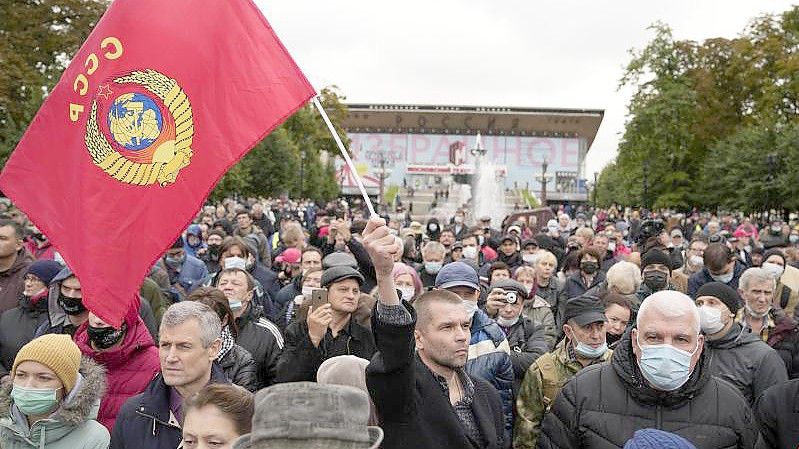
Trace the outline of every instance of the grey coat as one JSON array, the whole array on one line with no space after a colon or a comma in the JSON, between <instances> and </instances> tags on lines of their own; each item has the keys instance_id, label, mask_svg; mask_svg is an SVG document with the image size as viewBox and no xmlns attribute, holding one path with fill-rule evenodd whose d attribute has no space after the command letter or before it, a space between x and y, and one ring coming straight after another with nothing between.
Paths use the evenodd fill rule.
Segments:
<instances>
[{"instance_id":1,"label":"grey coat","mask_svg":"<svg viewBox=\"0 0 799 449\"><path fill-rule=\"evenodd\" d=\"M729 332L719 340L707 341L707 347L710 357L710 370L713 375L727 381L738 389L751 406L761 393L771 386L788 380L786 366L777 352L761 340L758 336L748 332L743 332L740 323L734 323Z\"/></svg>"},{"instance_id":2,"label":"grey coat","mask_svg":"<svg viewBox=\"0 0 799 449\"><path fill-rule=\"evenodd\" d=\"M0 449L106 449L109 445L110 438L108 430L96 420L100 402L105 390L105 370L88 358L84 358L81 364L78 382L56 411L46 419L37 421L29 429L26 417L14 406L11 397L12 381L5 381L0 389Z\"/></svg>"}]
</instances>

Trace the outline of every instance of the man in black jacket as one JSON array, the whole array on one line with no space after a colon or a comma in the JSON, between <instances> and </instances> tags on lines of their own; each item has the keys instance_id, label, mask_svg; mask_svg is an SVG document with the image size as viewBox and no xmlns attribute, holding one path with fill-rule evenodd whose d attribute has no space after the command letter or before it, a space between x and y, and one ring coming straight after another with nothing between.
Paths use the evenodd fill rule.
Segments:
<instances>
[{"instance_id":1,"label":"man in black jacket","mask_svg":"<svg viewBox=\"0 0 799 449\"><path fill-rule=\"evenodd\" d=\"M321 280L321 287L327 289L327 304L315 308L309 307L306 320L297 320L286 327L286 343L278 365L278 382L313 381L319 367L324 360L338 355L353 355L369 360L375 351L374 340L370 331L352 320L352 314L357 308L360 290L365 278L357 271L349 266L337 266L324 270Z\"/></svg>"},{"instance_id":2,"label":"man in black jacket","mask_svg":"<svg viewBox=\"0 0 799 449\"><path fill-rule=\"evenodd\" d=\"M501 449L511 443L504 440L503 412L498 394L492 386L483 380L469 375L464 371L469 348L470 320L459 296L445 290L436 290L424 294L416 300L413 309L407 303L401 304L392 280L393 256L402 250L381 219L371 219L364 232L364 243L375 265L380 299L372 322L379 351L367 368L367 384L386 436L382 445L384 449L407 448L482 448Z\"/></svg>"},{"instance_id":3,"label":"man in black jacket","mask_svg":"<svg viewBox=\"0 0 799 449\"><path fill-rule=\"evenodd\" d=\"M771 387L762 394L755 404L754 411L764 439L768 447L774 449L795 449L799 444L799 379L795 379Z\"/></svg>"},{"instance_id":4,"label":"man in black jacket","mask_svg":"<svg viewBox=\"0 0 799 449\"><path fill-rule=\"evenodd\" d=\"M249 352L257 364L258 380L259 388L267 387L275 383L277 372L277 363L284 344L283 338L278 327L266 318L262 308L252 302L255 281L249 273L239 268L228 268L221 271L218 278L216 287L223 292L227 298L239 332L234 342Z\"/></svg>"},{"instance_id":5,"label":"man in black jacket","mask_svg":"<svg viewBox=\"0 0 799 449\"><path fill-rule=\"evenodd\" d=\"M653 427L680 435L694 444L698 449L745 448L760 447L758 428L753 421L749 405L732 385L711 375L710 358L704 351L704 337L700 333L700 321L697 309L687 295L674 291L662 291L649 296L639 309L637 327L626 333L619 343L610 362L585 368L563 387L544 419L538 445L540 449L557 448L622 448L636 430Z\"/></svg>"},{"instance_id":6,"label":"man in black jacket","mask_svg":"<svg viewBox=\"0 0 799 449\"><path fill-rule=\"evenodd\" d=\"M759 336L744 330L739 322L735 322L735 315L741 307L740 299L738 293L730 287L720 282L709 282L698 289L696 301L700 315L701 328L707 339L707 349L711 356L710 367L712 374L734 385L751 405L765 389L788 379L786 367L778 353L761 340Z\"/></svg>"},{"instance_id":7,"label":"man in black jacket","mask_svg":"<svg viewBox=\"0 0 799 449\"><path fill-rule=\"evenodd\" d=\"M128 399L121 408L111 435L111 446L115 449L174 449L181 443L181 424L183 417L183 401L210 383L229 383L223 372L214 362L220 350L221 323L217 314L206 305L195 301L185 301L171 305L164 314L159 333L159 352L161 372L148 386L144 392Z\"/></svg>"}]
</instances>

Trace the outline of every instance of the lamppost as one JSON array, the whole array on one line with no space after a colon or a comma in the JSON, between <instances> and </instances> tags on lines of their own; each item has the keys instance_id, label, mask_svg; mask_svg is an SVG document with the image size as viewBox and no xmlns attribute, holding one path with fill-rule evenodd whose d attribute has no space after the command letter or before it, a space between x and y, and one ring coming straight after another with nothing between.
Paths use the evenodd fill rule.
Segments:
<instances>
[{"instance_id":1,"label":"lamppost","mask_svg":"<svg viewBox=\"0 0 799 449\"><path fill-rule=\"evenodd\" d=\"M386 168L386 164L387 160L385 152L381 152L379 158L379 167L378 171L379 183L379 187L378 208L382 205L384 201L385 187L385 182L389 177L391 173L391 170Z\"/></svg>"},{"instance_id":2,"label":"lamppost","mask_svg":"<svg viewBox=\"0 0 799 449\"><path fill-rule=\"evenodd\" d=\"M767 220L771 220L770 216L772 205L772 192L774 177L777 167L777 155L773 153L767 154L767 161L768 173L767 180L766 203L766 208Z\"/></svg>"},{"instance_id":3,"label":"lamppost","mask_svg":"<svg viewBox=\"0 0 799 449\"><path fill-rule=\"evenodd\" d=\"M542 161L542 172L538 179L540 182L542 187L541 198L541 206L546 208L547 202L547 187L548 177L547 173L548 163L548 158L545 156Z\"/></svg>"},{"instance_id":4,"label":"lamppost","mask_svg":"<svg viewBox=\"0 0 799 449\"><path fill-rule=\"evenodd\" d=\"M593 192L593 205L595 209L597 206L597 200L598 180L598 172L594 172L594 184L592 194Z\"/></svg>"},{"instance_id":5,"label":"lamppost","mask_svg":"<svg viewBox=\"0 0 799 449\"><path fill-rule=\"evenodd\" d=\"M648 182L649 162L649 158L645 158L643 164L643 203L644 209L649 210L649 200L648 189L649 187Z\"/></svg>"}]
</instances>

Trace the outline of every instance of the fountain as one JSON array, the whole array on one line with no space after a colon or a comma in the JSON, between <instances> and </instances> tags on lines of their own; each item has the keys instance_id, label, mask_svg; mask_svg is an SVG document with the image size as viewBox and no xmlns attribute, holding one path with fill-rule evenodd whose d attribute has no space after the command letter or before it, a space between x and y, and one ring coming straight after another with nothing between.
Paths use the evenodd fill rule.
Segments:
<instances>
[{"instance_id":1,"label":"fountain","mask_svg":"<svg viewBox=\"0 0 799 449\"><path fill-rule=\"evenodd\" d=\"M474 160L475 169L473 177L471 196L472 200L472 217L475 221L484 216L491 216L493 226L498 226L507 215L507 207L505 203L504 182L497 178L495 165L486 155L487 151L482 145L481 133L477 133L475 148L471 150Z\"/></svg>"}]
</instances>

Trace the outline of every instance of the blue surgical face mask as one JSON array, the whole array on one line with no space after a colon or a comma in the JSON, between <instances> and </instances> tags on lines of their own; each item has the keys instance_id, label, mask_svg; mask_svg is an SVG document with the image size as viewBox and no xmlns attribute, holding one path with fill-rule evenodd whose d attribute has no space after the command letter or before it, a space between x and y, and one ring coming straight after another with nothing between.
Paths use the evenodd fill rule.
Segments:
<instances>
[{"instance_id":1,"label":"blue surgical face mask","mask_svg":"<svg viewBox=\"0 0 799 449\"><path fill-rule=\"evenodd\" d=\"M425 262L424 264L424 268L427 273L431 275L436 275L441 269L443 265L442 262Z\"/></svg>"},{"instance_id":2,"label":"blue surgical face mask","mask_svg":"<svg viewBox=\"0 0 799 449\"><path fill-rule=\"evenodd\" d=\"M700 344L690 353L666 344L643 346L637 336L636 338L641 351L641 355L638 363L643 375L650 384L658 390L667 391L675 391L684 385L688 380L691 374L691 359L698 349Z\"/></svg>"},{"instance_id":3,"label":"blue surgical face mask","mask_svg":"<svg viewBox=\"0 0 799 449\"><path fill-rule=\"evenodd\" d=\"M605 354L608 349L606 340L601 346L595 348L578 340L573 335L573 338L576 343L574 347L575 352L580 356L589 359L595 359L600 357Z\"/></svg>"},{"instance_id":4,"label":"blue surgical face mask","mask_svg":"<svg viewBox=\"0 0 799 449\"><path fill-rule=\"evenodd\" d=\"M45 389L27 388L16 385L12 386L11 396L14 402L19 411L28 416L40 416L52 411L56 406L58 402L57 398L57 394L58 389Z\"/></svg>"},{"instance_id":5,"label":"blue surgical face mask","mask_svg":"<svg viewBox=\"0 0 799 449\"><path fill-rule=\"evenodd\" d=\"M229 304L231 311L235 312L242 309L243 305L241 300L229 300Z\"/></svg>"},{"instance_id":6,"label":"blue surgical face mask","mask_svg":"<svg viewBox=\"0 0 799 449\"><path fill-rule=\"evenodd\" d=\"M714 281L719 282L726 284L730 282L733 278L734 275L734 271L731 271L730 273L722 275L715 275L711 274L711 277Z\"/></svg>"}]
</instances>

